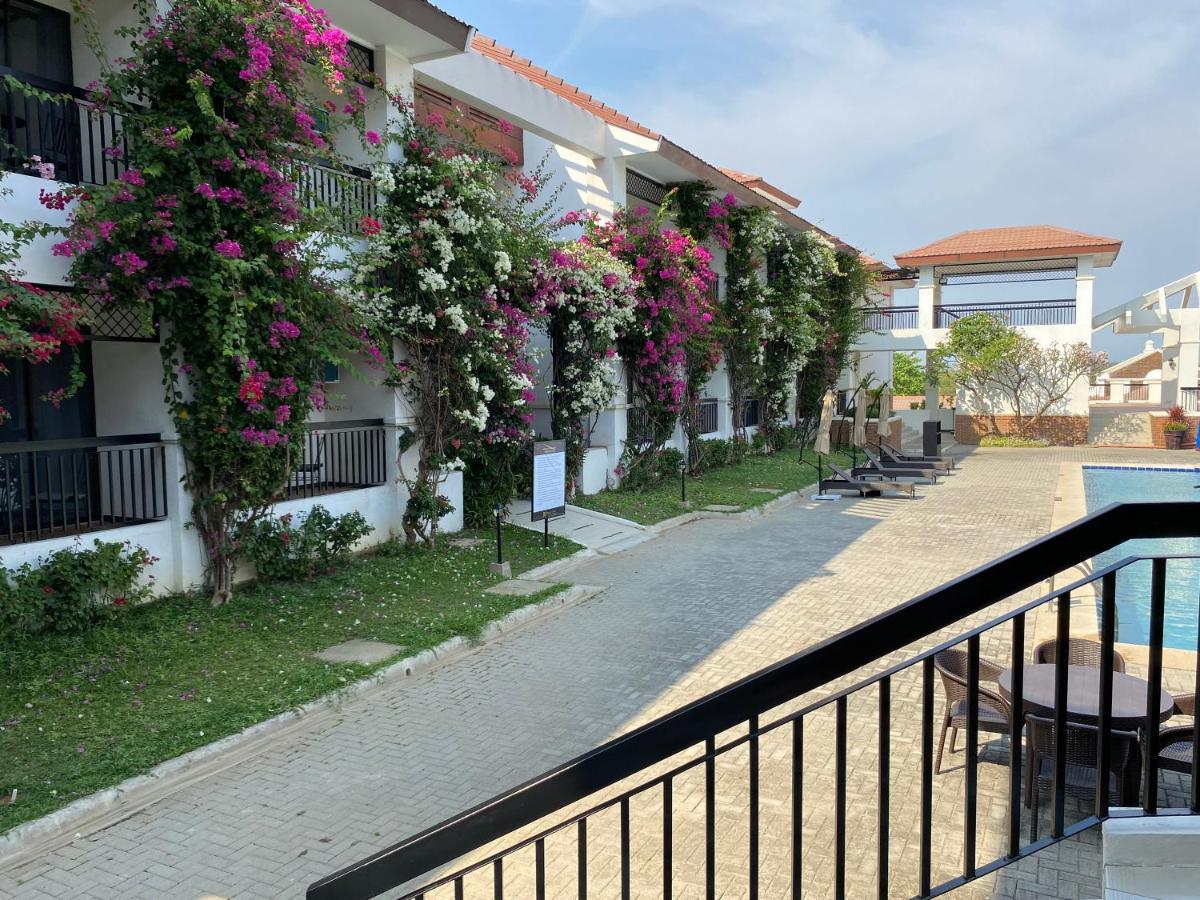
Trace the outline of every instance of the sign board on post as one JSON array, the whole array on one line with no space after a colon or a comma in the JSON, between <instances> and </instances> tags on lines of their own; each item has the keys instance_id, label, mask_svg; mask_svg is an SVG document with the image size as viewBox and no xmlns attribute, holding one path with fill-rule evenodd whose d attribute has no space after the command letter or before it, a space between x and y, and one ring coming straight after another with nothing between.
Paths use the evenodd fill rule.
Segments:
<instances>
[{"instance_id":1,"label":"sign board on post","mask_svg":"<svg viewBox=\"0 0 1200 900\"><path fill-rule=\"evenodd\" d=\"M533 456L533 482L531 512L531 521L540 521L565 515L566 452L564 440L535 442Z\"/></svg>"}]
</instances>

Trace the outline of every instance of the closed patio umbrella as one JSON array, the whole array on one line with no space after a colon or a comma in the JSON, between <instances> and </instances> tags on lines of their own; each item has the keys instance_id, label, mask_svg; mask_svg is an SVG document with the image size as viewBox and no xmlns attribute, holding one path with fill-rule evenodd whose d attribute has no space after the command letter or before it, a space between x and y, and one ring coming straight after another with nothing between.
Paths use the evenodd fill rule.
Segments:
<instances>
[{"instance_id":1,"label":"closed patio umbrella","mask_svg":"<svg viewBox=\"0 0 1200 900\"><path fill-rule=\"evenodd\" d=\"M878 440L882 441L885 439L891 442L891 437L888 424L891 414L892 395L890 386L885 386L881 392L879 400L879 406L877 430Z\"/></svg>"},{"instance_id":2,"label":"closed patio umbrella","mask_svg":"<svg viewBox=\"0 0 1200 900\"><path fill-rule=\"evenodd\" d=\"M855 447L862 447L866 441L866 420L867 392L860 386L855 395L855 408L852 432L852 442Z\"/></svg>"},{"instance_id":3,"label":"closed patio umbrella","mask_svg":"<svg viewBox=\"0 0 1200 900\"><path fill-rule=\"evenodd\" d=\"M835 400L833 391L826 391L822 404L818 430L814 446L815 453L827 456L830 452L830 432L834 409Z\"/></svg>"}]
</instances>

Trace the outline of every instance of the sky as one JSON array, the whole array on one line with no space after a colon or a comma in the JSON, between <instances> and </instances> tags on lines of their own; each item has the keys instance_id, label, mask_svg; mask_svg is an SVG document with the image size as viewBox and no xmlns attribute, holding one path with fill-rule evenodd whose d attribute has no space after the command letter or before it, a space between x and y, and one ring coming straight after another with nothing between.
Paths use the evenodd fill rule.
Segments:
<instances>
[{"instance_id":1,"label":"sky","mask_svg":"<svg viewBox=\"0 0 1200 900\"><path fill-rule=\"evenodd\" d=\"M1128 0L959 3L793 0L436 0L446 10L712 163L760 175L802 200L800 215L882 259L967 228L1047 223L1121 239L1125 244L1113 268L1097 270L1096 311L1124 302L1200 268L1200 0L1132 4ZM1139 351L1144 338L1098 336L1095 344L1117 358Z\"/></svg>"}]
</instances>

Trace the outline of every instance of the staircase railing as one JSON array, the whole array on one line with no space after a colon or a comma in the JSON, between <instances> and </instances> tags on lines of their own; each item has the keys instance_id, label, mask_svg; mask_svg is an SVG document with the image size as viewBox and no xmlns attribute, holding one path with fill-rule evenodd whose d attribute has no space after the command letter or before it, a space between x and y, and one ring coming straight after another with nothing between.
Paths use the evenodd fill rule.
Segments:
<instances>
[{"instance_id":1,"label":"staircase railing","mask_svg":"<svg viewBox=\"0 0 1200 900\"><path fill-rule=\"evenodd\" d=\"M318 881L307 890L310 900L372 897L401 888L400 898L488 896L546 897L546 876L570 877L570 890L554 889L551 895L587 897L589 877L602 867L606 881L619 878L622 898L652 877L661 896L717 894L719 867L745 847L738 869L746 897L757 898L767 882L762 863L772 866L772 891L784 882L795 898L812 885L814 874L805 870L806 851L818 836L828 849L829 887L838 898L869 870L880 898L902 883L921 898L943 894L1096 825L1110 816L1109 774L1117 763L1113 742L1128 734L1114 726L1114 653L1118 624L1118 576L1149 564L1144 717L1139 712L1141 809L1147 816L1160 812L1158 737L1162 711L1164 624L1169 584L1194 599L1197 577L1187 554L1128 556L1025 603L1015 596L1131 539L1200 537L1200 502L1118 504L1098 512L596 748L537 778ZM1026 645L1040 628L1053 638L1053 752L1024 776L1050 782L1050 835L1022 843L1022 824L1039 818L1039 809L1022 812L1025 712L1037 706L1025 685ZM955 815L935 816L935 726L935 689L951 658L961 661L961 709L943 702L942 741L953 720L966 734L961 795L951 799L961 813L961 834L949 839ZM1073 605L1097 584L1096 625L1100 654L1096 707L1088 725L1081 725L1068 700L1070 680L1086 677L1070 663ZM1007 737L1000 801L1007 806L1004 834L979 830L981 724ZM1067 822L1067 755L1079 752L1071 731L1088 728L1096 735L1095 785L1086 814ZM745 831L733 842L717 808L717 771L746 787ZM1007 600L1012 607L950 639L888 666L890 656ZM683 867L697 861L674 858L684 828L703 833L704 856L687 888L677 885ZM1006 644L1010 665L1004 700L982 684L997 669L980 654L984 640L990 647ZM826 722L832 712L832 772L813 767L825 758L806 747L807 723ZM832 773L832 826L806 831L803 825ZM891 839L899 826L917 836L915 871L896 866ZM1200 812L1200 729L1194 729L1189 809ZM916 756L914 791L899 793L892 785L901 755ZM802 706L801 698L870 666L882 670ZM858 839L864 817L872 821L875 853L848 855L848 838ZM860 738L865 725L849 726L850 704L858 712L870 701L870 755L850 737ZM856 801L874 807L865 813L850 804L851 765L869 757L867 771L852 775ZM998 701L1014 711L1001 721L982 719L980 709ZM776 789L766 810L760 793L767 778ZM942 878L949 854L959 856L953 876ZM521 832L550 815L558 818L547 826ZM658 862L644 864L648 841ZM1132 587L1128 599L1136 602L1144 592ZM861 786L873 786L865 802Z\"/></svg>"}]
</instances>

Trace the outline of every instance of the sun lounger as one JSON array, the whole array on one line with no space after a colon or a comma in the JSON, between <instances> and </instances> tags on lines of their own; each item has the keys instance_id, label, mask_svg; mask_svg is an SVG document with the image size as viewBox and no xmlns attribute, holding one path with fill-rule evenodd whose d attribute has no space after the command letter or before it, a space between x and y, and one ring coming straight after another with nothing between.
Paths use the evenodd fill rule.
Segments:
<instances>
[{"instance_id":1,"label":"sun lounger","mask_svg":"<svg viewBox=\"0 0 1200 900\"><path fill-rule=\"evenodd\" d=\"M906 454L886 441L880 441L879 446L888 456L894 460L908 464L919 463L931 463L949 469L953 469L955 464L954 458L949 456L927 456L912 454Z\"/></svg>"},{"instance_id":2,"label":"sun lounger","mask_svg":"<svg viewBox=\"0 0 1200 900\"><path fill-rule=\"evenodd\" d=\"M886 465L891 464L908 467L932 467L940 474L947 474L951 466L941 457L919 457L898 455L887 443L882 443L878 446L881 452L880 459Z\"/></svg>"},{"instance_id":3,"label":"sun lounger","mask_svg":"<svg viewBox=\"0 0 1200 900\"><path fill-rule=\"evenodd\" d=\"M853 469L852 474L857 478L869 477L897 478L901 477L922 478L936 484L937 472L935 468L931 466L918 464L910 465L898 465L887 460L882 460L864 446L863 451L867 458L867 464Z\"/></svg>"},{"instance_id":4,"label":"sun lounger","mask_svg":"<svg viewBox=\"0 0 1200 900\"><path fill-rule=\"evenodd\" d=\"M818 490L823 494L826 490L855 491L862 497L871 496L879 496L885 491L890 491L906 494L911 498L915 497L915 485L911 483L882 480L875 480L869 481L857 478L831 462L830 467L833 471L835 477L821 480Z\"/></svg>"}]
</instances>

